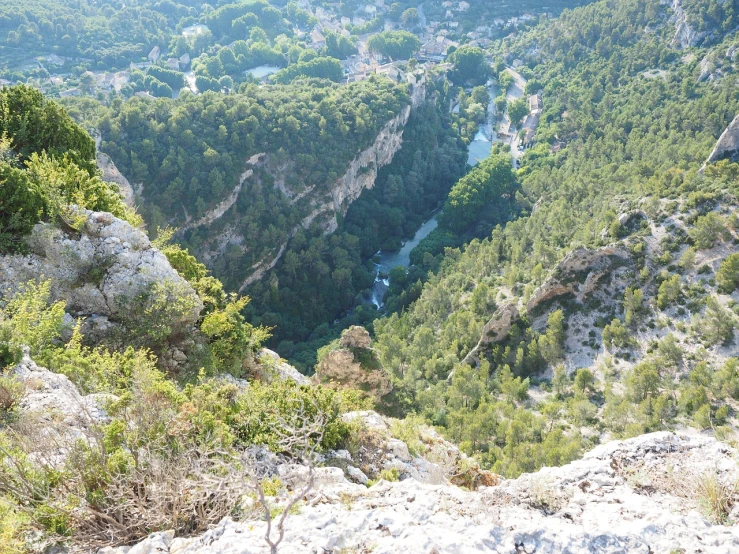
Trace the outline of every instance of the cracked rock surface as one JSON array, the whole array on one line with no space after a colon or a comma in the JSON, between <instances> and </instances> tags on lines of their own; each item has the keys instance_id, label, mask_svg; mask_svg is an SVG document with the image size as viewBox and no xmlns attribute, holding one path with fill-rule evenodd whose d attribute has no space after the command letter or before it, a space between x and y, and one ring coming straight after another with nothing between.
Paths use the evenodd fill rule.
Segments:
<instances>
[{"instance_id":1,"label":"cracked rock surface","mask_svg":"<svg viewBox=\"0 0 739 554\"><path fill-rule=\"evenodd\" d=\"M447 484L429 485L410 479L392 483L382 481L369 488L346 481L334 468L319 468L318 489L307 498L298 513L289 517L280 553L370 552L374 554L407 553L459 553L482 552L543 554L576 553L739 553L739 526L712 523L700 510L700 494L695 486L708 474L724 482L735 482L739 476L736 450L707 436L658 432L623 441L613 441L595 448L582 459L558 468L549 468L471 492ZM226 518L216 527L197 538L174 538L171 533L158 533L132 548L106 549L109 554L147 554L153 552L172 554L240 554L269 552L263 539L266 524L257 520L238 522Z\"/></svg>"},{"instance_id":2,"label":"cracked rock surface","mask_svg":"<svg viewBox=\"0 0 739 554\"><path fill-rule=\"evenodd\" d=\"M171 266L165 256L152 245L145 233L109 213L85 211L86 221L79 232L66 231L45 223L37 224L28 239L30 253L26 255L11 255L0 258L4 270L0 275L0 294L7 294L26 282L43 278L52 280L52 300L66 300L68 312L76 316L86 317L92 334L107 332L112 323L125 322L132 301L147 292L157 283L168 283L194 307L182 315L180 320L171 322L174 330L184 330L196 322L202 305L195 291Z\"/></svg>"}]
</instances>

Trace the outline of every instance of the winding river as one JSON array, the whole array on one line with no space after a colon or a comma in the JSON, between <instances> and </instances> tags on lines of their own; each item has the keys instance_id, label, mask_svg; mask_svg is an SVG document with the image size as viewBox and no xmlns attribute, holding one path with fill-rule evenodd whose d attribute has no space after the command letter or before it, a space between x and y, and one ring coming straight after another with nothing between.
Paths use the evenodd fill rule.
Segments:
<instances>
[{"instance_id":1,"label":"winding river","mask_svg":"<svg viewBox=\"0 0 739 554\"><path fill-rule=\"evenodd\" d=\"M421 225L415 234L412 239L408 240L397 252L385 252L381 251L377 254L381 260L376 265L376 275L374 284L372 290L371 301L379 310L384 306L383 300L389 286L388 274L394 268L400 266L407 268L410 263L410 252L426 237L438 226L435 213L431 218Z\"/></svg>"},{"instance_id":2,"label":"winding river","mask_svg":"<svg viewBox=\"0 0 739 554\"><path fill-rule=\"evenodd\" d=\"M384 305L384 297L389 287L388 275L393 268L400 266L407 268L410 263L410 252L438 226L435 213L431 218L424 222L411 239L404 243L400 250L393 252L378 251L377 255L381 260L375 264L376 270L376 276L371 292L371 303L381 310ZM494 99L497 91L493 83L489 82L487 86L491 98L487 111L487 118L485 123L481 124L478 133L468 147L468 165L473 166L480 161L490 156L492 144L496 139L495 129L495 110Z\"/></svg>"}]
</instances>

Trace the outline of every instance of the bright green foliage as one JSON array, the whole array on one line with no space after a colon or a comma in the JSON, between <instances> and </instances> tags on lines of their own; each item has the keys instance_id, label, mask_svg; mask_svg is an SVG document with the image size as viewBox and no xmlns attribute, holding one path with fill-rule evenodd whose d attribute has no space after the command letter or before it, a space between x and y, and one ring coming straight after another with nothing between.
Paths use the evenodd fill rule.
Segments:
<instances>
[{"instance_id":1,"label":"bright green foliage","mask_svg":"<svg viewBox=\"0 0 739 554\"><path fill-rule=\"evenodd\" d=\"M90 136L70 118L58 104L45 98L39 91L23 85L11 87L6 87L0 90L0 135L9 137L14 152L20 155L21 162L29 159L32 154L45 152L52 158L67 156L70 161L93 176L96 170L95 161L95 145Z\"/></svg>"},{"instance_id":2,"label":"bright green foliage","mask_svg":"<svg viewBox=\"0 0 739 554\"><path fill-rule=\"evenodd\" d=\"M508 114L513 125L516 126L520 123L524 117L528 115L529 111L528 101L524 98L520 98L509 103L508 106Z\"/></svg>"},{"instance_id":3,"label":"bright green foliage","mask_svg":"<svg viewBox=\"0 0 739 554\"><path fill-rule=\"evenodd\" d=\"M673 305L680 298L681 290L681 284L680 275L676 274L663 279L658 289L657 302L658 307L663 310Z\"/></svg>"},{"instance_id":4,"label":"bright green foliage","mask_svg":"<svg viewBox=\"0 0 739 554\"><path fill-rule=\"evenodd\" d=\"M726 232L725 223L720 215L714 212L709 213L698 217L689 233L695 244L696 248L700 250L711 248L719 239L723 238Z\"/></svg>"},{"instance_id":5,"label":"bright green foliage","mask_svg":"<svg viewBox=\"0 0 739 554\"><path fill-rule=\"evenodd\" d=\"M0 497L0 542L3 554L25 554L27 551L27 544L24 535L28 525L29 519L18 507L11 497Z\"/></svg>"},{"instance_id":6,"label":"bright green foliage","mask_svg":"<svg viewBox=\"0 0 739 554\"><path fill-rule=\"evenodd\" d=\"M503 155L493 155L478 164L466 175L456 183L450 192L442 214L439 218L441 224L456 232L461 232L477 221L482 210L489 204L494 202L505 203L504 195L510 195L514 188L515 180L510 159Z\"/></svg>"},{"instance_id":7,"label":"bright green foliage","mask_svg":"<svg viewBox=\"0 0 739 554\"><path fill-rule=\"evenodd\" d=\"M8 299L0 311L0 368L18 362L21 346L29 346L31 355L38 355L48 348L59 338L63 325L65 303L60 301L49 305L51 285L51 281L45 281L38 283L30 282L20 286L18 292Z\"/></svg>"},{"instance_id":8,"label":"bright green foliage","mask_svg":"<svg viewBox=\"0 0 739 554\"><path fill-rule=\"evenodd\" d=\"M731 293L739 287L739 253L729 254L723 261L716 275L716 281L723 292Z\"/></svg>"},{"instance_id":9,"label":"bright green foliage","mask_svg":"<svg viewBox=\"0 0 739 554\"><path fill-rule=\"evenodd\" d=\"M476 83L485 83L490 73L490 67L487 63L483 50L478 47L465 45L460 47L448 56L448 61L452 63L453 67L450 73L450 77L456 84L461 85L468 81L472 81Z\"/></svg>"},{"instance_id":10,"label":"bright green foliage","mask_svg":"<svg viewBox=\"0 0 739 554\"><path fill-rule=\"evenodd\" d=\"M734 331L737 326L736 316L724 307L715 296L711 296L706 299L706 307L703 314L697 318L695 325L697 331L709 345L726 344L731 341L734 335Z\"/></svg>"},{"instance_id":11,"label":"bright green foliage","mask_svg":"<svg viewBox=\"0 0 739 554\"><path fill-rule=\"evenodd\" d=\"M82 208L108 211L136 225L141 223L141 219L123 203L117 190L104 182L96 173L94 143L87 133L81 128L55 103L47 100L36 90L23 86L16 86L0 90L0 134L3 138L0 147L3 153L0 163L0 252L23 250L22 237L30 232L34 224L44 219L55 221L57 216L73 226L75 219L70 203Z\"/></svg>"},{"instance_id":12,"label":"bright green foliage","mask_svg":"<svg viewBox=\"0 0 739 554\"><path fill-rule=\"evenodd\" d=\"M577 371L575 376L574 383L574 387L579 391L584 393L589 392L593 392L595 389L595 378L593 373L590 369L586 368L582 368Z\"/></svg>"},{"instance_id":13,"label":"bright green foliage","mask_svg":"<svg viewBox=\"0 0 739 554\"><path fill-rule=\"evenodd\" d=\"M306 62L299 62L291 65L281 70L272 76L273 83L282 84L287 84L299 77L310 77L330 80L334 82L340 82L344 76L340 61L332 57L319 57Z\"/></svg>"},{"instance_id":14,"label":"bright green foliage","mask_svg":"<svg viewBox=\"0 0 739 554\"><path fill-rule=\"evenodd\" d=\"M248 358L247 354L257 352L261 347L262 342L269 338L269 330L262 328L255 328L245 321L242 311L250 299L246 297L238 298L234 294L222 309L215 309L203 318L200 328L203 334L209 339L212 353L218 361L218 365L221 370L238 375L243 371L242 365L244 360Z\"/></svg>"},{"instance_id":15,"label":"bright green foliage","mask_svg":"<svg viewBox=\"0 0 739 554\"><path fill-rule=\"evenodd\" d=\"M143 365L152 363L151 355L143 351L137 351L130 347L122 352L108 350L102 347L90 348L82 344L83 338L77 325L73 331L73 335L67 344L59 348L49 348L36 358L40 364L68 377L78 388L83 394L96 393L117 393L125 389L129 384L135 368Z\"/></svg>"},{"instance_id":16,"label":"bright green foliage","mask_svg":"<svg viewBox=\"0 0 739 554\"><path fill-rule=\"evenodd\" d=\"M610 346L621 348L625 348L631 346L633 343L633 338L630 331L623 324L620 320L614 319L612 322L604 327L602 335L604 343Z\"/></svg>"},{"instance_id":17,"label":"bright green foliage","mask_svg":"<svg viewBox=\"0 0 739 554\"><path fill-rule=\"evenodd\" d=\"M368 48L372 51L377 52L394 60L409 59L419 50L421 43L417 36L406 31L384 31L370 37L367 42Z\"/></svg>"},{"instance_id":18,"label":"bright green foliage","mask_svg":"<svg viewBox=\"0 0 739 554\"><path fill-rule=\"evenodd\" d=\"M22 237L30 233L34 225L40 221L48 204L45 196L35 183L30 180L26 172L10 166L5 163L0 163L0 253L17 251L23 248Z\"/></svg>"}]
</instances>

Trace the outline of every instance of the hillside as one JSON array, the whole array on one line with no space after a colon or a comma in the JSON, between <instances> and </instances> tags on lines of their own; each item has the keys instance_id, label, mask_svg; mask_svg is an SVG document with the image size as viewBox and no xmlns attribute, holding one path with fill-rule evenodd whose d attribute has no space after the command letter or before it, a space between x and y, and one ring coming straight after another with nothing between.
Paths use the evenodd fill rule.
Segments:
<instances>
[{"instance_id":1,"label":"hillside","mask_svg":"<svg viewBox=\"0 0 739 554\"><path fill-rule=\"evenodd\" d=\"M523 158L517 199L526 214L459 250L447 251L436 274L429 278L418 300L404 313L375 321L376 345L383 365L394 377L399 410L413 410L438 425L468 453L478 453L494 471L513 476L545 465L567 462L601 440L686 425L733 433L737 288L725 281L736 254L736 166L723 161L698 172L739 108L730 65L724 67L726 78L700 79L700 53L725 51L735 39L733 33L690 56L671 44L675 27L667 7L653 2L594 3L502 45L503 54L527 60L526 72L543 84L545 103L534 145Z\"/></svg>"},{"instance_id":2,"label":"hillside","mask_svg":"<svg viewBox=\"0 0 739 554\"><path fill-rule=\"evenodd\" d=\"M164 0L151 7L132 1L130 11L180 14L156 32L179 33L185 13L218 37L200 61L217 69L224 50L249 48L234 65L242 81L162 99L121 93L56 102L27 84L0 89L0 554L186 554L308 552L686 553L739 551L739 87L739 22L732 3L709 0L603 0L527 23L484 44L464 34L443 63L404 61L366 79L342 84L309 73L331 55L292 60L275 78L256 83L241 70L252 48L316 50L297 39L302 9L290 1L278 9L261 0L196 8ZM424 6L397 5L382 41L420 17ZM84 23L116 28L100 19L106 8L93 4ZM486 12L473 1L452 3L453 14ZM490 155L472 166L471 143L490 145ZM345 23L352 30L385 23L379 18ZM37 0L25 18L40 14L47 0ZM352 3L320 9L357 12ZM253 26L248 43L232 35ZM0 29L22 23L0 19Z\"/></svg>"}]
</instances>

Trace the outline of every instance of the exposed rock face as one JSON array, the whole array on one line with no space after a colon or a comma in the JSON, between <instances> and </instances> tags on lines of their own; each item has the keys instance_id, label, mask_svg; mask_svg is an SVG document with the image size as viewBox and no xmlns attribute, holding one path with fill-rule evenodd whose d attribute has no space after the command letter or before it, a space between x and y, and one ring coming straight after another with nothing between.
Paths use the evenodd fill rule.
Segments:
<instances>
[{"instance_id":1,"label":"exposed rock face","mask_svg":"<svg viewBox=\"0 0 739 554\"><path fill-rule=\"evenodd\" d=\"M603 277L614 269L619 264L626 263L632 258L629 251L622 243L597 249L578 248L569 253L555 268L543 284L535 290L525 307L528 314L535 314L545 303L566 295L573 295L578 302L582 302L597 289L598 284ZM514 300L499 307L483 328L480 340L473 350L468 353L464 360L465 363L477 363L480 350L489 345L504 341L513 325L522 319L519 307ZM622 215L618 220L627 225L646 215L640 211Z\"/></svg>"},{"instance_id":2,"label":"exposed rock face","mask_svg":"<svg viewBox=\"0 0 739 554\"><path fill-rule=\"evenodd\" d=\"M151 244L145 233L108 213L85 211L86 220L80 233L67 232L48 224L37 224L28 239L32 254L0 257L0 294L10 293L27 281L45 278L52 280L52 300L66 300L68 311L77 316L87 317L87 336L93 340L107 333L118 323L125 323L130 316L133 301L147 294L156 286L162 286L176 295L177 300L190 308L169 322L174 333L188 330L198 319L202 304L195 291L171 266L165 256Z\"/></svg>"},{"instance_id":3,"label":"exposed rock face","mask_svg":"<svg viewBox=\"0 0 739 554\"><path fill-rule=\"evenodd\" d=\"M351 326L342 333L340 340L341 346L347 348L362 348L367 349L371 348L371 338L366 329L360 326Z\"/></svg>"},{"instance_id":4,"label":"exposed rock face","mask_svg":"<svg viewBox=\"0 0 739 554\"><path fill-rule=\"evenodd\" d=\"M612 270L617 263L624 263L630 259L630 252L622 245L613 245L594 250L583 248L576 249L569 253L556 267L549 278L539 287L535 291L526 306L527 313L534 313L541 304L563 295L572 294L580 302L594 290L601 277Z\"/></svg>"},{"instance_id":5,"label":"exposed rock face","mask_svg":"<svg viewBox=\"0 0 739 554\"><path fill-rule=\"evenodd\" d=\"M727 158L734 159L739 153L739 115L737 115L721 135L717 143L703 166L703 170L706 164L713 163L722 159Z\"/></svg>"},{"instance_id":6,"label":"exposed rock face","mask_svg":"<svg viewBox=\"0 0 739 554\"><path fill-rule=\"evenodd\" d=\"M318 382L339 388L357 389L378 400L389 393L393 389L388 375L384 370L371 347L371 340L368 332L363 327L353 326L343 332L339 343L341 347L326 354L316 367L315 377Z\"/></svg>"},{"instance_id":7,"label":"exposed rock face","mask_svg":"<svg viewBox=\"0 0 739 554\"><path fill-rule=\"evenodd\" d=\"M738 528L712 524L699 512L695 484L706 471L724 482L735 482L739 476L734 449L711 438L662 432L602 445L578 461L559 468L549 468L470 493L447 485L423 484L411 479L395 483L381 482L370 488L345 482L334 472L327 471L319 490L312 493L298 514L289 516L280 550L282 554L372 550L373 554L494 552L499 554L548 553L590 554L695 552L730 553L739 551ZM157 534L130 550L119 549L118 553L141 554L155 551L169 554L268 553L263 537L266 525L261 521L234 522L229 517L203 536L191 539L171 539L171 535Z\"/></svg>"},{"instance_id":8,"label":"exposed rock face","mask_svg":"<svg viewBox=\"0 0 739 554\"><path fill-rule=\"evenodd\" d=\"M97 162L98 168L103 172L103 179L107 182L115 184L119 189L127 205L133 207L134 205L134 190L127 178L121 173L108 155L99 151L97 152ZM100 148L98 143L97 148Z\"/></svg>"},{"instance_id":9,"label":"exposed rock face","mask_svg":"<svg viewBox=\"0 0 739 554\"><path fill-rule=\"evenodd\" d=\"M698 45L706 36L706 32L697 32L687 23L687 15L679 1L681 0L673 0L672 7L674 15L676 31L670 46L682 49L686 49Z\"/></svg>"},{"instance_id":10,"label":"exposed rock face","mask_svg":"<svg viewBox=\"0 0 739 554\"><path fill-rule=\"evenodd\" d=\"M294 367L283 361L277 353L271 350L265 348L259 353L257 366L254 370L254 377L263 381L269 382L275 379L289 379L301 384L309 384L310 380L302 374Z\"/></svg>"},{"instance_id":11,"label":"exposed rock face","mask_svg":"<svg viewBox=\"0 0 739 554\"><path fill-rule=\"evenodd\" d=\"M55 373L38 365L29 357L27 349L20 363L11 370L16 377L25 383L26 390L19 406L26 413L31 412L40 417L46 426L46 432L51 432L54 427L59 431L71 434L75 437L82 436L83 430L88 428L91 424L105 421L107 417L102 407L105 400L115 398L110 395L95 394L86 396L81 395L74 384L64 375Z\"/></svg>"},{"instance_id":12,"label":"exposed rock face","mask_svg":"<svg viewBox=\"0 0 739 554\"><path fill-rule=\"evenodd\" d=\"M352 202L358 198L363 190L373 188L379 169L392 162L395 155L401 148L404 128L407 123L413 108L417 107L426 101L426 76L411 76L411 104L407 106L395 117L389 121L378 134L373 144L358 154L350 164L345 174L333 184L327 194L317 201L309 193L314 190L314 186L293 198L292 202L302 199L310 203L312 210L290 233L291 239L299 229L306 229L316 220L320 221L325 234L333 233L338 227L338 216L344 216ZM243 282L240 288L241 293L250 285L260 279L277 264L284 252L288 243L283 243L273 257L261 261L253 265L250 273Z\"/></svg>"},{"instance_id":13,"label":"exposed rock face","mask_svg":"<svg viewBox=\"0 0 739 554\"><path fill-rule=\"evenodd\" d=\"M417 443L410 446L398 438L393 438L389 421L373 411L358 411L344 414L344 420L359 423L359 428L354 434L354 440L357 446L353 455L346 451L329 452L326 458L326 464L341 467L350 481L364 484L368 478L377 479L383 471L396 471L399 479L413 479L419 482L433 484L452 483L457 485L475 488L482 485L488 486L499 483L499 477L491 472L482 470L474 459L469 458L453 444L447 441L432 428L423 426L418 429L419 437Z\"/></svg>"}]
</instances>

